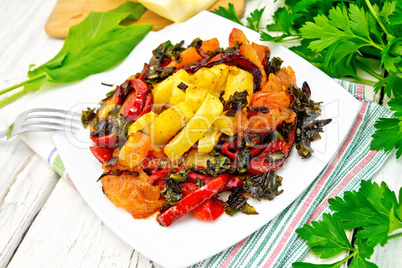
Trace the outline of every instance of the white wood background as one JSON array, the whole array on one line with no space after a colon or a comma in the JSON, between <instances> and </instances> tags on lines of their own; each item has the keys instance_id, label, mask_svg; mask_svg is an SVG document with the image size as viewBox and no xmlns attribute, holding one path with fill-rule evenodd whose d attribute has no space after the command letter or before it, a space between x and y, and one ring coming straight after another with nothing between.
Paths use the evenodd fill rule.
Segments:
<instances>
[{"instance_id":1,"label":"white wood background","mask_svg":"<svg viewBox=\"0 0 402 268\"><path fill-rule=\"evenodd\" d=\"M63 180L37 155L20 138L16 137L9 140L0 140L0 267L148 267L159 267L123 242L106 227L89 208L73 187ZM56 54L63 44L62 40L52 39L45 34L44 26L56 0L0 0L0 90L25 80L29 64L34 63L40 64L48 60ZM402 251L402 238L390 241L384 248L377 247L371 260L381 267L402 267L402 261L400 255ZM375 177L374 182L386 181L394 191L402 187L402 159L396 160L393 155L386 164ZM264 7L268 1L260 0L249 0L246 6L246 14L255 9ZM305 257L305 261L317 263L325 263L310 253ZM371 99L378 102L378 97L369 88L365 94ZM266 10L264 20L268 21L274 10ZM5 128L5 124L0 119L0 129Z\"/></svg>"}]
</instances>

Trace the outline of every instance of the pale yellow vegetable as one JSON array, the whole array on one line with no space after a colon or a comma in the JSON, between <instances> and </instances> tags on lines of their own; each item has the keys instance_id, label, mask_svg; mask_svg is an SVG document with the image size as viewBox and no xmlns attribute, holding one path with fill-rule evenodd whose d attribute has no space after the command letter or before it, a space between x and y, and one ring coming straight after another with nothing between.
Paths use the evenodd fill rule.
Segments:
<instances>
[{"instance_id":1,"label":"pale yellow vegetable","mask_svg":"<svg viewBox=\"0 0 402 268\"><path fill-rule=\"evenodd\" d=\"M179 103L184 101L185 97L185 91L184 91L177 86L181 84L181 83L185 84L187 86L186 91L191 84L188 82L179 79L174 82L174 83L171 97L169 101L169 104L173 105L177 105Z\"/></svg>"},{"instance_id":2,"label":"pale yellow vegetable","mask_svg":"<svg viewBox=\"0 0 402 268\"><path fill-rule=\"evenodd\" d=\"M207 9L213 5L217 0L137 0L142 4L148 9L155 13L172 21L177 22L183 22L200 12Z\"/></svg>"},{"instance_id":3,"label":"pale yellow vegetable","mask_svg":"<svg viewBox=\"0 0 402 268\"><path fill-rule=\"evenodd\" d=\"M208 160L213 161L214 159L215 158L208 153L201 153L194 149L189 152L189 153L186 157L182 165L185 166L190 166L194 164L194 165L198 166L202 166L206 167L207 166L207 162Z\"/></svg>"},{"instance_id":4,"label":"pale yellow vegetable","mask_svg":"<svg viewBox=\"0 0 402 268\"><path fill-rule=\"evenodd\" d=\"M181 69L161 82L155 85L153 89L152 88L152 92L154 99L154 108L156 108L156 111L160 110L160 109L164 104L168 103L172 95L173 87L173 86L177 80L181 80L187 82L191 82L191 78L189 74L185 71Z\"/></svg>"},{"instance_id":5,"label":"pale yellow vegetable","mask_svg":"<svg viewBox=\"0 0 402 268\"><path fill-rule=\"evenodd\" d=\"M229 70L229 66L228 66L224 64L219 64L221 65L216 65L210 68L211 72L213 72L214 76L215 76L213 82L213 88L210 89L219 94L226 89L226 84L228 76Z\"/></svg>"},{"instance_id":6,"label":"pale yellow vegetable","mask_svg":"<svg viewBox=\"0 0 402 268\"><path fill-rule=\"evenodd\" d=\"M186 103L182 102L177 105L170 108L161 113L155 120L153 140L154 144L159 145L163 145L167 143L190 119L193 115L192 110Z\"/></svg>"},{"instance_id":7,"label":"pale yellow vegetable","mask_svg":"<svg viewBox=\"0 0 402 268\"><path fill-rule=\"evenodd\" d=\"M203 153L208 153L212 151L217 143L218 143L219 139L222 134L219 130L217 130L213 131L211 128L210 130L206 132L202 138L198 141L198 152Z\"/></svg>"},{"instance_id":8,"label":"pale yellow vegetable","mask_svg":"<svg viewBox=\"0 0 402 268\"><path fill-rule=\"evenodd\" d=\"M253 75L250 73L239 68L232 66L229 67L229 72L227 78L225 92L223 96L223 98L226 102L235 92L243 92L241 91L247 90L248 94L248 98L247 96L248 101L250 101L250 99L253 94Z\"/></svg>"},{"instance_id":9,"label":"pale yellow vegetable","mask_svg":"<svg viewBox=\"0 0 402 268\"><path fill-rule=\"evenodd\" d=\"M221 65L216 65L210 68L203 67L195 73L194 73L192 77L193 83L200 87L203 87L208 89L210 94L211 93L215 91L219 88L218 92L225 89L224 85L226 81L229 69L229 66L228 66L224 64L219 64Z\"/></svg>"},{"instance_id":10,"label":"pale yellow vegetable","mask_svg":"<svg viewBox=\"0 0 402 268\"><path fill-rule=\"evenodd\" d=\"M128 135L130 135L141 130L149 134L151 134L150 131L153 131L154 127L155 119L159 116L152 111L146 114L145 114L139 118L129 127L128 131Z\"/></svg>"},{"instance_id":11,"label":"pale yellow vegetable","mask_svg":"<svg viewBox=\"0 0 402 268\"><path fill-rule=\"evenodd\" d=\"M236 118L232 117L229 117L222 113L221 115L217 117L213 125L213 128L215 131L218 130L223 133L229 136L233 136L235 133L234 128L234 124L233 120Z\"/></svg>"},{"instance_id":12,"label":"pale yellow vegetable","mask_svg":"<svg viewBox=\"0 0 402 268\"><path fill-rule=\"evenodd\" d=\"M197 84L196 85L201 87L210 88L210 87L213 82L214 77L214 73L209 69L211 68L203 67L193 74L192 77L193 84Z\"/></svg>"},{"instance_id":13,"label":"pale yellow vegetable","mask_svg":"<svg viewBox=\"0 0 402 268\"><path fill-rule=\"evenodd\" d=\"M185 96L185 102L192 108L194 112L198 109L205 99L205 98L208 93L208 88L197 86L199 85L194 85L187 88Z\"/></svg>"},{"instance_id":14,"label":"pale yellow vegetable","mask_svg":"<svg viewBox=\"0 0 402 268\"><path fill-rule=\"evenodd\" d=\"M165 146L164 151L167 156L173 161L177 160L197 142L211 126L214 122L216 117L222 113L223 106L219 99L210 94L208 94L203 102L197 111L182 130Z\"/></svg>"},{"instance_id":15,"label":"pale yellow vegetable","mask_svg":"<svg viewBox=\"0 0 402 268\"><path fill-rule=\"evenodd\" d=\"M180 112L184 115L185 119L186 123L187 122L192 118L194 114L191 108L187 103L183 102L182 102L175 106L175 107L180 110Z\"/></svg>"}]
</instances>

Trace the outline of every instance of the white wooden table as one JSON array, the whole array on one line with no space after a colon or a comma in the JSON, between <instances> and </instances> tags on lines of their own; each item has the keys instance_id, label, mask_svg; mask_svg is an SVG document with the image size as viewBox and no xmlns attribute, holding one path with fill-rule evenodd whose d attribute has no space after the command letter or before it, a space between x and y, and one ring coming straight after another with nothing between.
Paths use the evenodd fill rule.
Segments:
<instances>
[{"instance_id":1,"label":"white wooden table","mask_svg":"<svg viewBox=\"0 0 402 268\"><path fill-rule=\"evenodd\" d=\"M20 138L16 137L10 140L0 139L0 267L159 267L124 243L106 227L89 208L73 187L63 180L35 153ZM0 0L0 90L25 80L28 66L32 63L42 64L55 55L63 44L63 40L52 39L45 34L44 25L57 0ZM402 239L394 239L383 248L377 247L371 260L381 267L402 267L400 255L402 251ZM396 160L393 155L386 164L374 178L376 182L386 181L393 191L402 187L402 159ZM261 0L252 0L247 2L246 13L264 6L267 1ZM309 253L304 260L315 263L326 263ZM367 89L366 96L377 102L379 97L374 95L371 89ZM5 124L0 119L0 129L5 128ZM266 20L272 11L266 13Z\"/></svg>"}]
</instances>

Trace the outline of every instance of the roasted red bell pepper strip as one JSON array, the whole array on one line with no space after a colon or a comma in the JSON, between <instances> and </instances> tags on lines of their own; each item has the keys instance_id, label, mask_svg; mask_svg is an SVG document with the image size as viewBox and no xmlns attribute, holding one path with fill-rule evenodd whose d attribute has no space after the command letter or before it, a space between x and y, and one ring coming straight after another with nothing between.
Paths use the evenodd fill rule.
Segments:
<instances>
[{"instance_id":1,"label":"roasted red bell pepper strip","mask_svg":"<svg viewBox=\"0 0 402 268\"><path fill-rule=\"evenodd\" d=\"M233 175L230 175L229 180L221 190L221 192L222 192L235 188L240 187L244 185L243 181L238 177Z\"/></svg>"},{"instance_id":2,"label":"roasted red bell pepper strip","mask_svg":"<svg viewBox=\"0 0 402 268\"><path fill-rule=\"evenodd\" d=\"M188 182L196 183L198 178L204 181L205 185L213 180L213 177L212 176L208 176L204 175L191 171L188 174L189 180L188 178Z\"/></svg>"},{"instance_id":3,"label":"roasted red bell pepper strip","mask_svg":"<svg viewBox=\"0 0 402 268\"><path fill-rule=\"evenodd\" d=\"M199 188L199 186L193 183L189 182L185 182L180 188L181 188L183 196L184 197L195 191L195 190Z\"/></svg>"},{"instance_id":4,"label":"roasted red bell pepper strip","mask_svg":"<svg viewBox=\"0 0 402 268\"><path fill-rule=\"evenodd\" d=\"M296 127L294 127L292 131L289 132L289 142L277 140L273 140L268 144L266 149L259 155L251 160L249 165L248 172L254 174L260 174L272 170L276 171L282 166L289 155L293 145L295 141L295 133ZM275 152L276 151L280 151L285 155L279 160L272 162L267 162L266 159L267 155L271 152Z\"/></svg>"},{"instance_id":5,"label":"roasted red bell pepper strip","mask_svg":"<svg viewBox=\"0 0 402 268\"><path fill-rule=\"evenodd\" d=\"M184 215L188 212L192 210L203 202L219 192L224 185L228 182L229 178L229 174L225 173L220 175L209 183L199 188L182 199L174 205L161 214L157 215L157 219L161 226L168 226L172 224L172 222L176 220Z\"/></svg>"},{"instance_id":6,"label":"roasted red bell pepper strip","mask_svg":"<svg viewBox=\"0 0 402 268\"><path fill-rule=\"evenodd\" d=\"M92 136L90 137L96 146L97 147L105 149L109 149L114 148L116 147L117 143L115 139L115 135L113 134L108 134L110 135L102 136Z\"/></svg>"},{"instance_id":7,"label":"roasted red bell pepper strip","mask_svg":"<svg viewBox=\"0 0 402 268\"><path fill-rule=\"evenodd\" d=\"M230 142L226 142L222 145L221 149L222 153L227 156L231 159L234 160L236 158L237 154L232 152L229 150L230 146Z\"/></svg>"},{"instance_id":8,"label":"roasted red bell pepper strip","mask_svg":"<svg viewBox=\"0 0 402 268\"><path fill-rule=\"evenodd\" d=\"M148 93L147 97L146 98L144 107L142 111L138 117L138 118L145 114L149 113L151 110L153 102L153 97L151 93Z\"/></svg>"},{"instance_id":9,"label":"roasted red bell pepper strip","mask_svg":"<svg viewBox=\"0 0 402 268\"><path fill-rule=\"evenodd\" d=\"M162 169L164 170L159 170L154 173L153 174L149 176L149 181L151 184L155 184L153 183L159 180L161 180L166 177L169 171L169 169Z\"/></svg>"},{"instance_id":10,"label":"roasted red bell pepper strip","mask_svg":"<svg viewBox=\"0 0 402 268\"><path fill-rule=\"evenodd\" d=\"M211 198L204 201L202 204L195 208L193 210L194 215L199 219L203 221L212 221L218 218L223 214L225 207L225 202L224 202L216 195Z\"/></svg>"},{"instance_id":11,"label":"roasted red bell pepper strip","mask_svg":"<svg viewBox=\"0 0 402 268\"><path fill-rule=\"evenodd\" d=\"M148 89L148 85L144 82L138 79L130 79L132 86L136 92L135 96L130 99L125 105L124 109L123 110L123 115L128 119L132 121L134 121L139 117L145 106L147 97L150 93Z\"/></svg>"},{"instance_id":12,"label":"roasted red bell pepper strip","mask_svg":"<svg viewBox=\"0 0 402 268\"><path fill-rule=\"evenodd\" d=\"M90 150L92 153L102 164L110 160L111 159L113 154L114 148L110 149L98 148L100 147L93 146L89 146Z\"/></svg>"},{"instance_id":13,"label":"roasted red bell pepper strip","mask_svg":"<svg viewBox=\"0 0 402 268\"><path fill-rule=\"evenodd\" d=\"M249 150L251 154L252 155L254 156L258 154L264 150L265 149L264 146L260 145L256 146L258 147Z\"/></svg>"},{"instance_id":14,"label":"roasted red bell pepper strip","mask_svg":"<svg viewBox=\"0 0 402 268\"><path fill-rule=\"evenodd\" d=\"M155 184L152 185L158 186L160 190L162 190L166 187L166 183L165 180L161 179L163 180L159 180L153 183Z\"/></svg>"},{"instance_id":15,"label":"roasted red bell pepper strip","mask_svg":"<svg viewBox=\"0 0 402 268\"><path fill-rule=\"evenodd\" d=\"M150 65L146 63L145 62L143 69L139 75L138 75L137 79L141 80L141 81L145 82L146 72L149 68L150 70Z\"/></svg>"}]
</instances>

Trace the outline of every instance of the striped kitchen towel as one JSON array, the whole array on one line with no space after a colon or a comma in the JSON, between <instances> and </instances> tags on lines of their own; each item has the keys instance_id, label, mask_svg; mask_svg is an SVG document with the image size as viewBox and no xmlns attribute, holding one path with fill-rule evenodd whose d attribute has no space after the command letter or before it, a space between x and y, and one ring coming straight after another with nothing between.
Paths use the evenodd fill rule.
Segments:
<instances>
[{"instance_id":1,"label":"striped kitchen towel","mask_svg":"<svg viewBox=\"0 0 402 268\"><path fill-rule=\"evenodd\" d=\"M362 104L358 116L347 138L335 157L304 193L279 215L259 230L230 248L210 258L196 264L192 267L256 267L277 268L292 267L292 263L301 260L309 249L303 240L299 238L294 230L313 220L320 220L323 214L329 212L328 205L328 199L337 196L342 197L344 192L359 189L360 181L371 179L376 172L382 167L391 153L382 151L370 151L371 135L375 132L374 124L379 117L392 117L392 111L375 103L365 100L364 95L364 85L349 82L341 80L335 80L363 103Z\"/></svg>"},{"instance_id":2,"label":"striped kitchen towel","mask_svg":"<svg viewBox=\"0 0 402 268\"><path fill-rule=\"evenodd\" d=\"M313 220L320 220L323 214L329 211L328 206L328 199L337 196L343 196L344 191L357 190L361 180L369 180L382 167L391 153L382 151L370 151L371 135L375 132L374 124L379 117L392 117L392 111L375 103L365 100L364 93L364 85L356 84L342 80L335 80L363 103L362 104L358 116L347 138L335 157L302 195L292 203L289 207L259 230L230 248L210 258L196 264L192 267L274 267L278 268L291 267L293 262L298 261L306 254L309 248L298 236L294 230ZM55 147L50 153L47 160L57 173L72 184Z\"/></svg>"}]
</instances>

